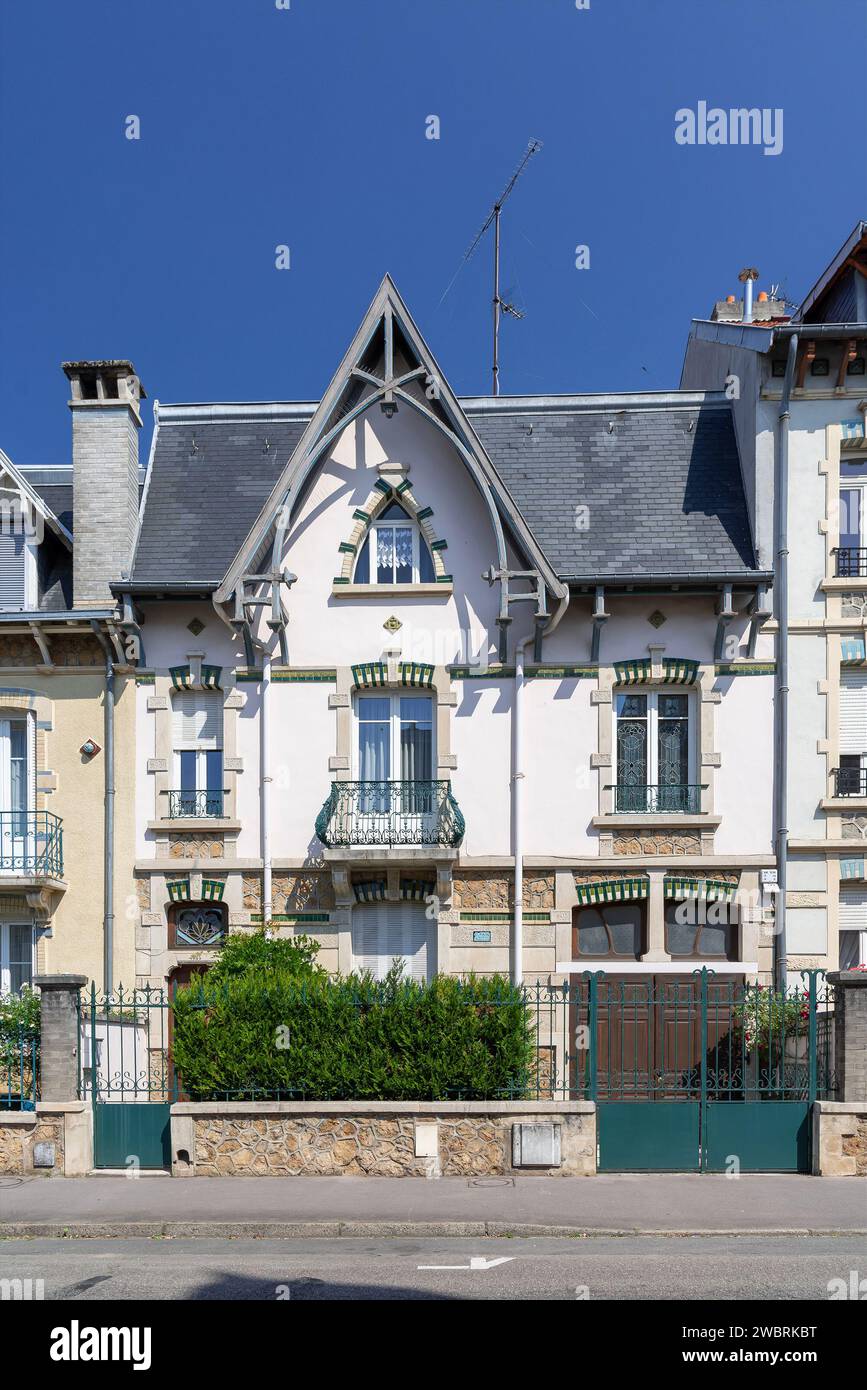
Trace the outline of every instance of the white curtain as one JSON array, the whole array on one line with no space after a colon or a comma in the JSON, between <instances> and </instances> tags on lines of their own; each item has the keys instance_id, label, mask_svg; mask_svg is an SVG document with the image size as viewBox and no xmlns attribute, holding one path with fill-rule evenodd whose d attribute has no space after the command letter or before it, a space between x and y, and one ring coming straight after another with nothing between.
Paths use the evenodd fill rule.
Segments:
<instances>
[{"instance_id":1,"label":"white curtain","mask_svg":"<svg viewBox=\"0 0 867 1390\"><path fill-rule=\"evenodd\" d=\"M359 780L387 780L390 776L390 699L365 697L358 701L359 729Z\"/></svg>"}]
</instances>

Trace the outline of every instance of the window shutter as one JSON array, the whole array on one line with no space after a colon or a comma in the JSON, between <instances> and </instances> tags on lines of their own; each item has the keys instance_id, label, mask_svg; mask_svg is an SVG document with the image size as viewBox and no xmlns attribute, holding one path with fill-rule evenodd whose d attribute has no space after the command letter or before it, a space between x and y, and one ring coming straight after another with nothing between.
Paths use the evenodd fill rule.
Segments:
<instances>
[{"instance_id":1,"label":"window shutter","mask_svg":"<svg viewBox=\"0 0 867 1390\"><path fill-rule=\"evenodd\" d=\"M26 606L25 555L25 537L21 534L0 533L0 609L9 609L24 610Z\"/></svg>"},{"instance_id":2,"label":"window shutter","mask_svg":"<svg viewBox=\"0 0 867 1390\"><path fill-rule=\"evenodd\" d=\"M867 931L867 887L849 888L841 888L839 904L839 930L844 931Z\"/></svg>"},{"instance_id":3,"label":"window shutter","mask_svg":"<svg viewBox=\"0 0 867 1390\"><path fill-rule=\"evenodd\" d=\"M840 753L867 754L867 671L841 669L840 716Z\"/></svg>"},{"instance_id":4,"label":"window shutter","mask_svg":"<svg viewBox=\"0 0 867 1390\"><path fill-rule=\"evenodd\" d=\"M360 971L368 970L378 979L384 978L395 956L404 959L406 976L422 982L428 979L428 956L427 947L430 924L425 914L425 905L412 902L389 903L362 903L352 910L352 936L354 968Z\"/></svg>"},{"instance_id":5,"label":"window shutter","mask_svg":"<svg viewBox=\"0 0 867 1390\"><path fill-rule=\"evenodd\" d=\"M172 696L172 715L173 747L175 751L187 749L221 749L223 745L223 706L221 693L196 690L175 691Z\"/></svg>"}]
</instances>

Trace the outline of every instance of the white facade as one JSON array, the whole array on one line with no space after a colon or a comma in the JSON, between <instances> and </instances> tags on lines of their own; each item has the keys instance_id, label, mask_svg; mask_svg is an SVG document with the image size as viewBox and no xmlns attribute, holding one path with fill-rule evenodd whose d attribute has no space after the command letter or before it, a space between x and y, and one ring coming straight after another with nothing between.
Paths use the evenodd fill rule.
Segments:
<instances>
[{"instance_id":1,"label":"white facade","mask_svg":"<svg viewBox=\"0 0 867 1390\"><path fill-rule=\"evenodd\" d=\"M498 558L492 521L463 458L435 428L406 408L388 419L376 403L340 431L316 470L287 532L281 565L295 577L285 594L287 662L261 609L252 634L272 660L270 689L263 694L263 651L249 670L243 642L214 602L139 598L145 654L138 678L136 778L139 976L161 982L177 967L207 959L209 948L180 940L179 915L221 894L229 930L268 920L276 931L305 931L321 943L323 964L345 971L397 952L417 971L507 973L516 925L511 893L519 842L524 872L522 971L527 979L563 977L569 970L594 884L612 884L638 926L634 949L609 957L587 953L589 968L713 968L768 977L771 946L759 920L771 905L760 893L760 870L772 866L773 639L760 633L753 657L747 656L749 594L737 594L723 661L714 659L718 620L716 592L610 592L598 659L592 660L591 595L576 591L536 662L529 646L523 700L523 804L519 826L514 812L515 644L532 633L532 605L517 606L505 663L499 662L498 590L481 576ZM432 738L428 779L449 786L466 828L458 843L389 844L386 820L412 821L415 802L392 800L385 813L369 798L374 842L329 846L316 836L316 818L332 791L364 779L359 700L389 700L399 720L402 699L430 701ZM625 690L663 712L673 696L688 725L683 767L696 803L617 807L617 708ZM441 541L438 580L377 589L344 574L346 545L362 543L372 505L405 505L411 528L417 511L433 510L420 542ZM223 707L223 801L218 808L177 797L177 750L172 748L172 709L178 678ZM674 882L691 884L702 900L709 882L722 897L743 894L750 906L724 913L726 950L672 955L665 942L666 905L685 898ZM270 798L271 904L264 900L262 798ZM265 768L261 759L263 697L269 702L270 754ZM616 663L641 665L640 683L625 685ZM369 686L358 668L380 664L377 683ZM208 689L203 668L218 668L217 689ZM670 659L691 664L684 675L665 666ZM171 420L183 421L183 407L171 407ZM514 548L509 563L528 568Z\"/></svg>"}]
</instances>

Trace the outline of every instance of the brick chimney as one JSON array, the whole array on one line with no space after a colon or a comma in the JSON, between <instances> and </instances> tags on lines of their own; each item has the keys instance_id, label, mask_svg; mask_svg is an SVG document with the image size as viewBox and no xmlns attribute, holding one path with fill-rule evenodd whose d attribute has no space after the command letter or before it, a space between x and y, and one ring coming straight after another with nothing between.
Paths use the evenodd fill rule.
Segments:
<instances>
[{"instance_id":1,"label":"brick chimney","mask_svg":"<svg viewBox=\"0 0 867 1390\"><path fill-rule=\"evenodd\" d=\"M106 607L114 603L108 584L129 572L135 540L139 500L139 431L141 427L140 401L147 396L129 360L65 362L61 365L71 385L70 407L73 419L73 508L74 512L73 607Z\"/></svg>"}]
</instances>

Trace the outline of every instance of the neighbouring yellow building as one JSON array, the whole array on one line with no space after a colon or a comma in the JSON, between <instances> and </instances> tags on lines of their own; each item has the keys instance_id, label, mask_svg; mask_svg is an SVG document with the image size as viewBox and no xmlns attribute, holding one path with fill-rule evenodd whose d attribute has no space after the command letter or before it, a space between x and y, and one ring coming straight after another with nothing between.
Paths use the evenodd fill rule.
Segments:
<instances>
[{"instance_id":1,"label":"neighbouring yellow building","mask_svg":"<svg viewBox=\"0 0 867 1390\"><path fill-rule=\"evenodd\" d=\"M135 798L132 779L135 718L133 665L137 652L134 620L124 625L108 584L132 557L140 491L138 448L140 385L129 362L64 363L71 390L74 464L48 468L19 468L0 450L0 993L18 989L39 974L78 973L105 990L135 980L136 910L133 879Z\"/></svg>"}]
</instances>

